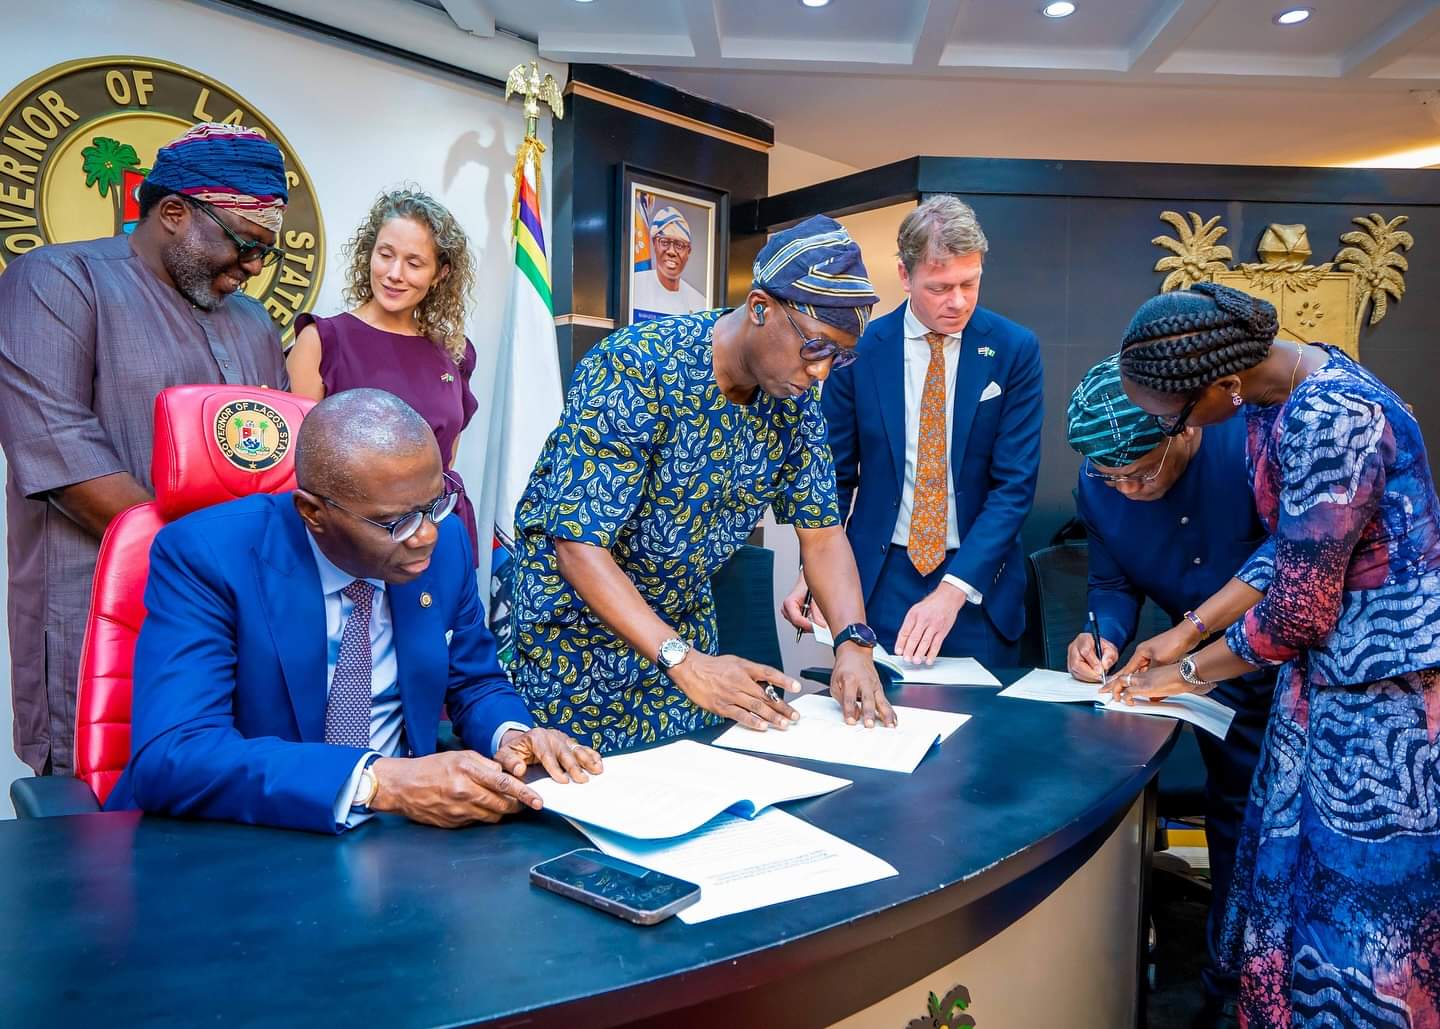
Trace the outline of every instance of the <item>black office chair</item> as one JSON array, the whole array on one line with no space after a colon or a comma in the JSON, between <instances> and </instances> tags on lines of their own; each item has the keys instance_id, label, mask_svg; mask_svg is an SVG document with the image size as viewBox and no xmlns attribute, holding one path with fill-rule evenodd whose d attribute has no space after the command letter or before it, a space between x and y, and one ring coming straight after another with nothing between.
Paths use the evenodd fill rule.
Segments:
<instances>
[{"instance_id":1,"label":"black office chair","mask_svg":"<svg viewBox=\"0 0 1440 1029\"><path fill-rule=\"evenodd\" d=\"M773 589L774 551L747 544L740 547L723 567L712 576L711 585L717 612L718 644L720 653L735 655L779 669L784 668L776 619L777 611Z\"/></svg>"}]
</instances>

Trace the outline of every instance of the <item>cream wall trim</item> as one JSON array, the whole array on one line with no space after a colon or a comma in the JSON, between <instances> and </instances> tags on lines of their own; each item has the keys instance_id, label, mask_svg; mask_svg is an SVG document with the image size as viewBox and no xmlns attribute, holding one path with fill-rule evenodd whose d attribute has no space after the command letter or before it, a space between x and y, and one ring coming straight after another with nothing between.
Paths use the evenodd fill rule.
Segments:
<instances>
[{"instance_id":1,"label":"cream wall trim","mask_svg":"<svg viewBox=\"0 0 1440 1029\"><path fill-rule=\"evenodd\" d=\"M582 82L571 81L564 92L568 95L576 95L709 136L713 138L761 152L768 152L772 145L729 130L710 125L702 121L662 109L645 103L621 96Z\"/></svg>"},{"instance_id":2,"label":"cream wall trim","mask_svg":"<svg viewBox=\"0 0 1440 1029\"><path fill-rule=\"evenodd\" d=\"M566 314L555 317L554 321L557 326L575 326L608 329L615 329L615 319L577 314Z\"/></svg>"}]
</instances>

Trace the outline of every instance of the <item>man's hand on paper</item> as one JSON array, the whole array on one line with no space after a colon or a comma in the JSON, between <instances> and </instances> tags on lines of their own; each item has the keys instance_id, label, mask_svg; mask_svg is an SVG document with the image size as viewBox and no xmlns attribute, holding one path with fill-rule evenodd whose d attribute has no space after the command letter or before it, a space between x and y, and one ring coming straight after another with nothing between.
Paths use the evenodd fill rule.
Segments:
<instances>
[{"instance_id":1,"label":"man's hand on paper","mask_svg":"<svg viewBox=\"0 0 1440 1029\"><path fill-rule=\"evenodd\" d=\"M1102 652L1097 662L1092 635L1087 631L1081 631L1067 648L1067 669L1071 676L1078 681L1096 683L1101 681L1104 672L1112 667L1118 659L1118 650L1110 641L1101 639Z\"/></svg>"},{"instance_id":2,"label":"man's hand on paper","mask_svg":"<svg viewBox=\"0 0 1440 1029\"><path fill-rule=\"evenodd\" d=\"M868 728L874 727L877 721L888 727L894 727L897 723L896 715L885 696L869 649L848 641L841 645L835 656L835 661L831 676L830 693L839 705L847 724L855 724L858 718Z\"/></svg>"},{"instance_id":3,"label":"man's hand on paper","mask_svg":"<svg viewBox=\"0 0 1440 1029\"><path fill-rule=\"evenodd\" d=\"M371 811L399 813L416 822L447 828L453 828L480 822L494 823L526 806L537 810L542 807L541 798L521 781L506 773L500 764L473 751L439 753L415 758L379 758L370 766L377 783L377 790L369 805Z\"/></svg>"},{"instance_id":4,"label":"man's hand on paper","mask_svg":"<svg viewBox=\"0 0 1440 1029\"><path fill-rule=\"evenodd\" d=\"M560 731L546 728L533 728L524 732L512 729L505 734L495 755L495 761L517 778L524 776L527 766L541 764L549 776L559 783L587 782L590 774L599 774L603 771L600 755L590 747L581 745Z\"/></svg>"},{"instance_id":5,"label":"man's hand on paper","mask_svg":"<svg viewBox=\"0 0 1440 1029\"><path fill-rule=\"evenodd\" d=\"M811 598L808 617L805 613L805 602L809 587L802 573L795 586L782 602L781 611L784 618L794 627L802 632L811 631L816 627L828 628L828 624L820 610L819 605Z\"/></svg>"},{"instance_id":6,"label":"man's hand on paper","mask_svg":"<svg viewBox=\"0 0 1440 1029\"><path fill-rule=\"evenodd\" d=\"M960 611L967 601L965 594L953 584L943 581L929 595L911 607L898 633L895 648L895 656L910 663L931 665L937 656Z\"/></svg>"},{"instance_id":7,"label":"man's hand on paper","mask_svg":"<svg viewBox=\"0 0 1440 1029\"><path fill-rule=\"evenodd\" d=\"M765 687L769 684L791 692L798 692L801 685L774 668L731 655L711 656L693 648L683 661L668 671L672 680L697 706L754 730L783 729L800 717L784 700L768 696Z\"/></svg>"}]
</instances>

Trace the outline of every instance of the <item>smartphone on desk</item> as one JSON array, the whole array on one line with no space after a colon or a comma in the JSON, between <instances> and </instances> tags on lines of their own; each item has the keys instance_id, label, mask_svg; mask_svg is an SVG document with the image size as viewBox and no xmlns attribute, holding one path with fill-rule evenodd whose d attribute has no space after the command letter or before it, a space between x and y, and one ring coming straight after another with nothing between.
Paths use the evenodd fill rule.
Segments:
<instances>
[{"instance_id":1,"label":"smartphone on desk","mask_svg":"<svg viewBox=\"0 0 1440 1029\"><path fill-rule=\"evenodd\" d=\"M582 848L540 863L530 868L530 880L535 885L578 901L638 925L652 925L697 902L701 895L700 886L608 855L594 848Z\"/></svg>"}]
</instances>

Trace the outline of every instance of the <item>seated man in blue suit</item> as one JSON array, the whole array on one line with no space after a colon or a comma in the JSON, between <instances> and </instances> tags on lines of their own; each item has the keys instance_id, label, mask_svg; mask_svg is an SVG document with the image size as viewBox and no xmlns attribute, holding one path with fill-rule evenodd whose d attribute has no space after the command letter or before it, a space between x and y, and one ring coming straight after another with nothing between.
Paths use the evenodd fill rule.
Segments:
<instances>
[{"instance_id":1,"label":"seated man in blue suit","mask_svg":"<svg viewBox=\"0 0 1440 1029\"><path fill-rule=\"evenodd\" d=\"M928 663L938 656L972 656L995 667L1019 664L1017 643L1024 627L1025 566L1019 532L1034 500L1042 418L1042 374L1038 342L1033 332L977 305L987 241L971 207L951 195L927 199L903 220L898 236L900 278L909 298L899 309L874 321L859 342L856 363L833 372L821 395L843 511L860 576L868 619L882 643L905 660ZM803 576L781 609L796 628L810 628L801 606L807 588Z\"/></svg>"},{"instance_id":2,"label":"seated man in blue suit","mask_svg":"<svg viewBox=\"0 0 1440 1029\"><path fill-rule=\"evenodd\" d=\"M529 764L542 764L558 781L601 770L600 756L555 730L534 728L529 712L502 672L479 603L468 534L458 521L445 521L457 500L428 423L400 399L379 389L338 392L315 406L298 431L294 493L253 496L196 512L161 530L152 546L145 600L148 611L135 651L131 760L106 805L110 810L139 807L149 812L338 833L376 812L395 812L420 822L448 827L495 820L541 801L519 778ZM470 751L435 753L442 704Z\"/></svg>"},{"instance_id":3,"label":"seated man in blue suit","mask_svg":"<svg viewBox=\"0 0 1440 1029\"><path fill-rule=\"evenodd\" d=\"M1090 631L1080 631L1068 649L1068 671L1082 681L1099 682L1135 636L1140 610L1147 597L1165 611L1194 649L1207 633L1208 602L1236 573L1267 536L1256 512L1246 462L1246 423L1240 418L1166 437L1157 421L1130 402L1122 387L1117 358L1113 356L1090 369L1074 392L1069 409L1068 434L1071 445L1084 459L1076 493L1078 515L1088 530L1089 609L1095 613L1102 641L1098 656ZM1206 770L1206 830L1213 898L1206 928L1210 962L1200 975L1208 1001L1196 1025L1222 1025L1227 1003L1232 1009L1239 981L1218 967L1220 924L1230 886L1239 832L1276 682L1274 667L1218 684L1210 695L1236 712L1228 733L1222 741L1205 732L1195 734Z\"/></svg>"}]
</instances>

